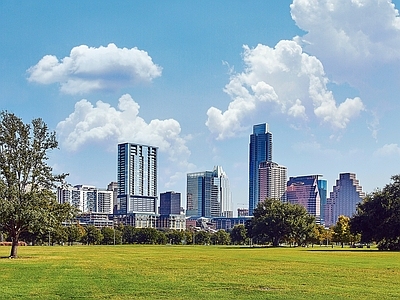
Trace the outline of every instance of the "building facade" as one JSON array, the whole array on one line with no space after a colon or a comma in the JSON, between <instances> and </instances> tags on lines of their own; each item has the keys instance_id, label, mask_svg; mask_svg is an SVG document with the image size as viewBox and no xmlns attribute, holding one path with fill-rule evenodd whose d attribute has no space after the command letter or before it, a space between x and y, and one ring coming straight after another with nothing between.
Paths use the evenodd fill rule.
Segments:
<instances>
[{"instance_id":1,"label":"building facade","mask_svg":"<svg viewBox=\"0 0 400 300\"><path fill-rule=\"evenodd\" d=\"M81 213L98 213L113 214L113 191L103 190L99 189L94 186L86 185L76 185L74 186L68 186L58 187L57 192L57 199L59 203L69 203L73 206L77 208Z\"/></svg>"},{"instance_id":2,"label":"building facade","mask_svg":"<svg viewBox=\"0 0 400 300\"><path fill-rule=\"evenodd\" d=\"M118 189L118 183L116 182L110 182L107 187L107 190L113 192L113 213L117 213L118 209L117 203Z\"/></svg>"},{"instance_id":3,"label":"building facade","mask_svg":"<svg viewBox=\"0 0 400 300\"><path fill-rule=\"evenodd\" d=\"M269 132L268 128L268 124L264 123L264 124L253 125L253 132L250 136L249 153L249 214L253 216L253 212L257 205L260 198L259 191L259 169L260 163L265 162L272 162L272 133Z\"/></svg>"},{"instance_id":4,"label":"building facade","mask_svg":"<svg viewBox=\"0 0 400 300\"><path fill-rule=\"evenodd\" d=\"M249 212L248 208L239 208L238 207L237 212L238 217L249 216Z\"/></svg>"},{"instance_id":5,"label":"building facade","mask_svg":"<svg viewBox=\"0 0 400 300\"><path fill-rule=\"evenodd\" d=\"M213 171L209 171L192 173L187 173L187 207L186 216L203 217L209 218L210 217L229 216L233 215L232 206L232 201L230 189L229 180L226 174L220 166L216 166Z\"/></svg>"},{"instance_id":6,"label":"building facade","mask_svg":"<svg viewBox=\"0 0 400 300\"><path fill-rule=\"evenodd\" d=\"M160 196L160 209L159 214L163 216L174 214L175 215L179 215L181 212L181 193L173 192L175 191L168 191L170 192L161 193Z\"/></svg>"},{"instance_id":7,"label":"building facade","mask_svg":"<svg viewBox=\"0 0 400 300\"><path fill-rule=\"evenodd\" d=\"M118 192L117 200L118 214L137 213L156 213L157 203L157 147L128 143L118 144L118 168L117 172Z\"/></svg>"},{"instance_id":8,"label":"building facade","mask_svg":"<svg viewBox=\"0 0 400 300\"><path fill-rule=\"evenodd\" d=\"M342 215L349 217L351 217L356 211L357 204L361 202L365 195L360 184L358 179L356 179L356 174L352 173L340 173L332 192L330 192L330 196L327 201L326 210L325 208L326 218L325 225L330 226L335 225L337 221L339 216Z\"/></svg>"},{"instance_id":9,"label":"building facade","mask_svg":"<svg viewBox=\"0 0 400 300\"><path fill-rule=\"evenodd\" d=\"M308 175L306 176L290 177L287 183L287 199L288 203L294 204L298 204L306 208L309 214L313 215L315 217L318 224L320 223L320 195L318 186L318 182L320 175Z\"/></svg>"},{"instance_id":10,"label":"building facade","mask_svg":"<svg viewBox=\"0 0 400 300\"><path fill-rule=\"evenodd\" d=\"M277 199L281 200L282 202L286 202L287 168L276 163L272 162L265 161L260 163L259 168L258 176L259 190L259 197L258 202L263 201L268 198Z\"/></svg>"}]
</instances>

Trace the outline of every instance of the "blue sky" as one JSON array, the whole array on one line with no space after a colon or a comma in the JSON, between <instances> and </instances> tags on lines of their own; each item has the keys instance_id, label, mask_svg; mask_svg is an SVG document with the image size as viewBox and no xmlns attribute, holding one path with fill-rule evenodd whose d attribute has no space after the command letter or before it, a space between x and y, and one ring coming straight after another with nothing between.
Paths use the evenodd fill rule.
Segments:
<instances>
[{"instance_id":1,"label":"blue sky","mask_svg":"<svg viewBox=\"0 0 400 300\"><path fill-rule=\"evenodd\" d=\"M340 172L355 172L365 192L383 187L393 175L399 173L400 145L399 119L400 57L400 18L397 10L400 1L366 0L325 0L263 1L70 1L66 2L42 1L28 2L0 1L0 108L15 113L26 122L40 116L58 136L60 149L51 153L49 162L56 173L69 173L68 181L72 184L92 184L101 188L116 180L116 145L120 142L146 143L159 147L159 192L174 190L186 195L186 172L212 170L214 165L221 165L231 180L234 208L248 204L248 143L253 124L267 122L273 135L273 160L287 167L289 176L322 174L327 181L330 192Z\"/></svg>"}]
</instances>

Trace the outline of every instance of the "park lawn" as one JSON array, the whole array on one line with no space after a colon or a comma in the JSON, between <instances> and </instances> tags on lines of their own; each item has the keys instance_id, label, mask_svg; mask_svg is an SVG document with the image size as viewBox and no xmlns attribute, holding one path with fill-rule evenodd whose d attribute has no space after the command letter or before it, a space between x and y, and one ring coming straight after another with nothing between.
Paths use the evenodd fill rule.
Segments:
<instances>
[{"instance_id":1,"label":"park lawn","mask_svg":"<svg viewBox=\"0 0 400 300\"><path fill-rule=\"evenodd\" d=\"M328 248L324 247L304 248L256 248L225 246L173 246L119 245L117 246L87 246L19 247L19 259L0 258L1 299L248 299L375 299L400 299L400 252L382 252L372 249ZM0 256L5 257L9 254L10 247L0 247Z\"/></svg>"}]
</instances>

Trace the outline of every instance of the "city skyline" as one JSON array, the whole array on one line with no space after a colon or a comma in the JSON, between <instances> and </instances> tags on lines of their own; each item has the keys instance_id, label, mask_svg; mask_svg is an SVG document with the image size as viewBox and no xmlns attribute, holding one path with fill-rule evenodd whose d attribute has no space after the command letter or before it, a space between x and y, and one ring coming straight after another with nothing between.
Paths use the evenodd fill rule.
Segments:
<instances>
[{"instance_id":1,"label":"city skyline","mask_svg":"<svg viewBox=\"0 0 400 300\"><path fill-rule=\"evenodd\" d=\"M200 3L176 1L161 2L117 1L112 3L93 1L56 3L47 0L33 3L19 3L4 1L0 3L0 24L2 56L0 60L0 104L2 109L14 113L27 123L38 117L43 119L51 131L56 131L60 150L50 152L49 164L56 174L68 172L67 183L105 187L117 178L116 156L118 143L131 142L159 147L158 190L185 192L186 174L220 164L229 176L233 198L234 210L249 203L248 139L254 124L268 123L274 135L274 161L287 167L287 175L322 174L331 192L339 173L355 173L367 193L383 187L398 170L400 151L398 126L400 74L400 18L397 10L400 5L400 0L386 1L367 0L363 1L328 0L324 2L300 0L234 2L205 0Z\"/></svg>"}]
</instances>

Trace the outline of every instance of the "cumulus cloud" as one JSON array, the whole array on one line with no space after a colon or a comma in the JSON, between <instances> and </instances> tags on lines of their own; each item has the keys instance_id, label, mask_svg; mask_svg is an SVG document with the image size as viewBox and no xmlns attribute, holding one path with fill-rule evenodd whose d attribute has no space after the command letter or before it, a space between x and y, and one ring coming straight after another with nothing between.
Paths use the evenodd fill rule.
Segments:
<instances>
[{"instance_id":1,"label":"cumulus cloud","mask_svg":"<svg viewBox=\"0 0 400 300\"><path fill-rule=\"evenodd\" d=\"M374 154L378 156L400 156L400 147L397 145L399 144L385 144L385 145L377 150Z\"/></svg>"},{"instance_id":2,"label":"cumulus cloud","mask_svg":"<svg viewBox=\"0 0 400 300\"><path fill-rule=\"evenodd\" d=\"M174 166L178 173L186 171L191 166L188 160L190 152L186 144L186 139L182 136L180 124L175 119L160 120L156 119L146 123L144 119L139 116L140 105L133 100L129 93L120 97L118 107L114 108L110 104L99 101L94 106L84 98L75 104L75 110L64 120L59 122L56 129L60 139L62 147L70 151L76 151L81 147L89 143L104 143L105 146L123 142L129 142L152 145L158 147L161 152L167 153L169 160ZM170 173L172 181L176 176Z\"/></svg>"},{"instance_id":3,"label":"cumulus cloud","mask_svg":"<svg viewBox=\"0 0 400 300\"><path fill-rule=\"evenodd\" d=\"M324 63L325 67L342 80L354 83L359 76L363 76L366 71L374 66L389 63L400 63L400 19L398 11L390 0L327 0L323 1L307 0L294 0L291 6L291 15L297 26L308 33L295 40L301 42L307 52L317 56Z\"/></svg>"},{"instance_id":4,"label":"cumulus cloud","mask_svg":"<svg viewBox=\"0 0 400 300\"><path fill-rule=\"evenodd\" d=\"M98 48L81 45L72 49L69 56L59 60L55 55L45 55L38 63L27 70L28 75L28 81L43 84L48 84L59 83L61 92L69 94L78 94L89 93L94 91L115 90L142 82L150 82L155 78L161 76L162 68L154 63L148 53L135 47L130 49L126 48L119 48L112 43L105 47L102 46Z\"/></svg>"},{"instance_id":5,"label":"cumulus cloud","mask_svg":"<svg viewBox=\"0 0 400 300\"><path fill-rule=\"evenodd\" d=\"M246 69L241 73L233 74L224 90L232 99L227 110L223 112L219 108L212 107L207 111L208 119L206 124L211 132L217 135L217 139L223 139L233 136L244 127L243 121L250 116L262 112L268 113L273 106L281 112L290 116L306 120L313 116L317 117L322 122L328 124L334 128L342 129L346 127L349 122L363 110L364 106L360 98L348 99L337 105L332 92L327 89L328 80L325 75L323 65L318 59L303 52L302 47L293 41L282 40L273 48L260 44L252 49L245 45L243 57Z\"/></svg>"}]
</instances>

